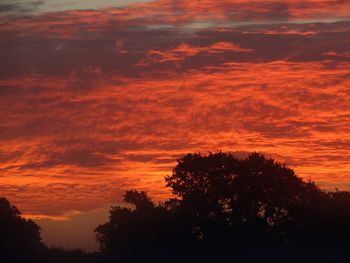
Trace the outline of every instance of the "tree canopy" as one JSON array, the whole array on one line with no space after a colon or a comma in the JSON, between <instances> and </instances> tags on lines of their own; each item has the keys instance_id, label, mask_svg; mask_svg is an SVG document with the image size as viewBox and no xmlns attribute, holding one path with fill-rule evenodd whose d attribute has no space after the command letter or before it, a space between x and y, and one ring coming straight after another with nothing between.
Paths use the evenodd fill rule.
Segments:
<instances>
[{"instance_id":1,"label":"tree canopy","mask_svg":"<svg viewBox=\"0 0 350 263\"><path fill-rule=\"evenodd\" d=\"M124 197L125 201L135 208L115 206L111 209L109 222L96 227L97 239L103 252L110 256L128 254L143 251L162 253L174 252L207 254L219 250L223 253L230 253L244 249L280 249L314 247L340 248L350 244L350 229L346 221L350 219L350 192L328 192L320 188L313 182L304 180L285 164L281 163L257 153L252 153L246 158L238 158L230 153L218 152L205 155L197 154L188 154L179 159L171 175L165 177L166 185L172 189L174 197L156 205L145 192L127 191Z\"/></svg>"},{"instance_id":2,"label":"tree canopy","mask_svg":"<svg viewBox=\"0 0 350 263\"><path fill-rule=\"evenodd\" d=\"M128 190L124 196L125 206L111 206L109 221L98 226L95 230L100 249L99 253L86 253L80 249L72 250L45 247L41 242L40 229L33 221L22 217L20 211L5 198L0 198L0 262L138 262L142 261L163 262L220 262L227 261L248 262L281 262L281 256L284 262L350 262L350 256L347 251L350 244L350 191L325 191L311 181L305 181L286 165L254 152L245 158L238 158L230 153L218 152L205 155L189 153L178 159L171 175L165 177L166 186L172 189L173 197L157 204L144 191Z\"/></svg>"},{"instance_id":3,"label":"tree canopy","mask_svg":"<svg viewBox=\"0 0 350 263\"><path fill-rule=\"evenodd\" d=\"M43 247L41 240L40 233L40 227L30 219L26 219L22 217L20 212L15 206L11 205L9 201L5 198L0 198L0 254L5 258L13 260L20 257L22 258L31 257L39 252Z\"/></svg>"}]
</instances>

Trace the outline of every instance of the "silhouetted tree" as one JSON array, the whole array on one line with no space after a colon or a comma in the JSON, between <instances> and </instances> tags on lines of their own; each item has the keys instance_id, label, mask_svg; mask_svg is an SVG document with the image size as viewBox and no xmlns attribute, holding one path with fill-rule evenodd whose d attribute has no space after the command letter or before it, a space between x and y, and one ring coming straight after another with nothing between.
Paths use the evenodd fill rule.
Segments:
<instances>
[{"instance_id":1,"label":"silhouetted tree","mask_svg":"<svg viewBox=\"0 0 350 263\"><path fill-rule=\"evenodd\" d=\"M97 239L100 244L101 250L109 257L116 257L121 258L126 257L130 257L130 253L139 253L135 255L141 256L146 253L150 254L168 251L172 250L176 247L186 248L184 243L178 243L179 240L183 241L188 240L189 236L185 237L191 229L185 229L185 224L178 222L178 218L162 204L156 205L152 202L145 192L127 191L124 197L124 201L134 206L134 209L122 207L112 207L110 214L110 220L108 223L98 226L95 231L97 232Z\"/></svg>"},{"instance_id":2,"label":"silhouetted tree","mask_svg":"<svg viewBox=\"0 0 350 263\"><path fill-rule=\"evenodd\" d=\"M5 198L0 198L0 263L35 263L84 263L103 262L99 253L87 253L79 249L66 249L54 247L52 248L48 248L42 243L40 233L40 227L34 222L32 220L23 218L20 211Z\"/></svg>"},{"instance_id":3,"label":"silhouetted tree","mask_svg":"<svg viewBox=\"0 0 350 263\"><path fill-rule=\"evenodd\" d=\"M22 259L27 261L39 255L44 247L41 241L39 226L32 221L32 220L21 217L21 213L15 206L11 205L6 198L0 198L0 254L4 261L2 262L16 262Z\"/></svg>"},{"instance_id":4,"label":"silhouetted tree","mask_svg":"<svg viewBox=\"0 0 350 263\"><path fill-rule=\"evenodd\" d=\"M254 245L254 243L268 245L278 242L281 246L289 242L286 226L295 223L298 219L299 213L314 210L314 204L322 201L328 196L312 182L305 182L295 174L293 170L282 164L256 153L251 154L245 159L239 159L228 153L219 152L205 156L198 154L188 154L179 160L171 176L166 177L167 186L171 187L178 198L179 205L189 217L195 215L195 227L203 242L208 242L210 247L214 247L212 242L221 247L234 243ZM218 244L218 240L223 240L222 244Z\"/></svg>"},{"instance_id":5,"label":"silhouetted tree","mask_svg":"<svg viewBox=\"0 0 350 263\"><path fill-rule=\"evenodd\" d=\"M97 238L102 252L110 258L129 259L131 255L145 255L151 253L169 255L174 259L174 251L178 255L196 255L197 259L204 255L230 255L234 252L236 258L246 250L263 251L283 251L287 249L296 249L300 251L307 247L327 249L345 247L350 243L350 208L350 192L327 192L319 188L315 183L301 179L286 164L280 163L255 152L244 159L239 159L229 153L217 152L206 155L196 154L188 154L179 159L171 175L165 178L167 187L171 187L175 197L156 206L144 192L128 191L124 197L125 202L131 204L134 208L112 207L109 222L96 228ZM314 260L318 257L312 254L311 259Z\"/></svg>"}]
</instances>

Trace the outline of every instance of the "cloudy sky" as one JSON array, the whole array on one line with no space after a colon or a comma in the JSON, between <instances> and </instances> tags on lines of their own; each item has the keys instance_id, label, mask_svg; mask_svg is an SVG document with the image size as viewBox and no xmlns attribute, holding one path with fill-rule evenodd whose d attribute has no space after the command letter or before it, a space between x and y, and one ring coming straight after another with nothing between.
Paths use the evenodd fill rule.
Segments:
<instances>
[{"instance_id":1,"label":"cloudy sky","mask_svg":"<svg viewBox=\"0 0 350 263\"><path fill-rule=\"evenodd\" d=\"M247 152L257 151L287 163L302 177L313 180L326 189L350 189L350 2L346 0L222 0L166 0L144 1L140 0L66 1L56 0L28 1L2 1L0 3L0 193L18 206L24 214L37 220L43 227L45 241L51 244L68 245L77 244L89 248L93 247L93 232L86 239L82 235L107 219L108 205L120 203L122 192L131 188L148 191L157 201L163 199L171 194L164 186L164 176L170 174L177 158L186 152L231 151L242 157ZM66 242L69 236L72 244Z\"/></svg>"}]
</instances>

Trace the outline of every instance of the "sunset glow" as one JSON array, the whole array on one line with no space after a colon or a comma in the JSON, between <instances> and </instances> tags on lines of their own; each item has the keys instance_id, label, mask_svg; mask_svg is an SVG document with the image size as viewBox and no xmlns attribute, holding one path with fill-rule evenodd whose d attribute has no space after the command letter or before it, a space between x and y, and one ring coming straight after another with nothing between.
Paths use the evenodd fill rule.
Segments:
<instances>
[{"instance_id":1,"label":"sunset glow","mask_svg":"<svg viewBox=\"0 0 350 263\"><path fill-rule=\"evenodd\" d=\"M121 195L128 189L146 190L156 200L162 200L172 193L165 187L164 176L170 174L178 157L189 152L230 151L241 157L252 151L258 151L288 164L302 177L313 180L326 189L350 189L350 2L331 0L285 0L281 1L211 0L185 0L125 1L117 6L108 1L104 4L84 6L76 3L72 6L55 7L57 0L46 1L45 6L29 1L18 1L0 4L0 56L2 62L0 66L0 194L9 198L26 216L39 220L68 221L74 216L101 210L121 200Z\"/></svg>"}]
</instances>

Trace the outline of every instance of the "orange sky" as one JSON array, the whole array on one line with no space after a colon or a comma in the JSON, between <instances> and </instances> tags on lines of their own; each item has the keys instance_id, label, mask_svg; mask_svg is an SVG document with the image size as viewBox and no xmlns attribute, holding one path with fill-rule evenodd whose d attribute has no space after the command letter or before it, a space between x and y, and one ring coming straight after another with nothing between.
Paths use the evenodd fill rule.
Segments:
<instances>
[{"instance_id":1,"label":"orange sky","mask_svg":"<svg viewBox=\"0 0 350 263\"><path fill-rule=\"evenodd\" d=\"M66 244L57 236L86 218L94 218L93 223L106 218L106 206L119 202L122 192L131 188L146 190L157 200L169 196L169 190L164 188L164 176L170 173L177 157L188 152L231 151L240 156L252 151L258 151L288 163L301 177L310 178L327 189L350 189L350 2L337 0L312 0L256 1L234 0L221 1L205 0L162 0L131 4L119 7L94 8L74 10L67 8L55 12L55 0L49 0L44 9L30 1L22 1L0 4L3 19L0 23L0 173L0 191L26 215L37 219L44 227L44 237L52 243ZM79 239L84 229L74 236Z\"/></svg>"}]
</instances>

